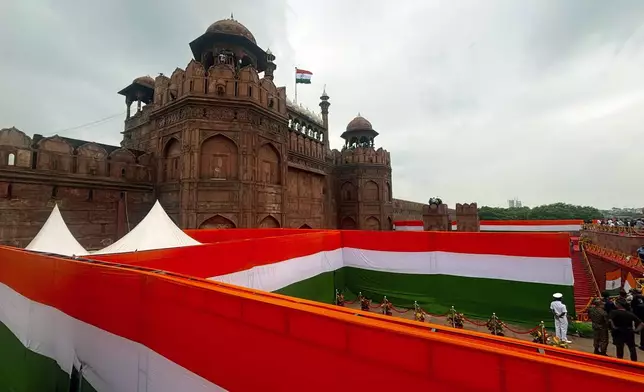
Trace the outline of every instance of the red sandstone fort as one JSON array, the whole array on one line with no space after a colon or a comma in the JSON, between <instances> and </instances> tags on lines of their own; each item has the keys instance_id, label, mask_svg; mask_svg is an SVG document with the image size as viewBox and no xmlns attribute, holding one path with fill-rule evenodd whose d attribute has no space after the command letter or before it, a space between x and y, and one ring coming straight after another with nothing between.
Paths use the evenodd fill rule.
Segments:
<instances>
[{"instance_id":1,"label":"red sandstone fort","mask_svg":"<svg viewBox=\"0 0 644 392\"><path fill-rule=\"evenodd\" d=\"M367 119L359 116L349 121L342 137L346 142L340 151L329 147L329 97L324 91L320 98L320 113L315 113L289 101L285 88L274 84L275 56L259 47L250 31L235 19L217 21L190 44L194 57L184 69L176 68L170 76L138 77L118 93L125 97L127 113L120 147L52 135L35 135L31 137L14 127L0 130L0 243L24 247L36 234L57 202L74 236L88 249L102 248L123 235L140 221L157 198L180 228L249 228L258 227L327 228L389 230L394 219L422 219L422 204L393 199L390 153L374 144L378 133Z\"/></svg>"}]
</instances>

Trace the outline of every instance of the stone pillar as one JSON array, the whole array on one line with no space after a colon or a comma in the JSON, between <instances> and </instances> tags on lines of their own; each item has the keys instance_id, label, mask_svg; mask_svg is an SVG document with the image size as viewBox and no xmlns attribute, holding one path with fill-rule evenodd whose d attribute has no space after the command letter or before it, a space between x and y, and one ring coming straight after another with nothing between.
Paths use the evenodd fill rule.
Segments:
<instances>
[{"instance_id":1,"label":"stone pillar","mask_svg":"<svg viewBox=\"0 0 644 392\"><path fill-rule=\"evenodd\" d=\"M456 215L457 227L457 231L464 232L480 232L480 222L479 220L477 203L463 204L457 203L455 211Z\"/></svg>"},{"instance_id":2,"label":"stone pillar","mask_svg":"<svg viewBox=\"0 0 644 392\"><path fill-rule=\"evenodd\" d=\"M423 205L423 215L424 231L451 231L451 223L449 217L448 208L446 204L441 204L439 205L433 204L429 205Z\"/></svg>"}]
</instances>

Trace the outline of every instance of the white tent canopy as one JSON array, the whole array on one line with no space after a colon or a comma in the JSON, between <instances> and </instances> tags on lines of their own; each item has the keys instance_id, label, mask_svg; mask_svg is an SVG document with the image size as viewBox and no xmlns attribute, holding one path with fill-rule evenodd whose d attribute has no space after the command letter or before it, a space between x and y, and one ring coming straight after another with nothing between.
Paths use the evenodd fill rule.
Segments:
<instances>
[{"instance_id":1,"label":"white tent canopy","mask_svg":"<svg viewBox=\"0 0 644 392\"><path fill-rule=\"evenodd\" d=\"M69 230L62 217L57 205L56 204L49 217L41 229L36 236L25 249L39 252L50 253L67 256L78 256L87 255L88 253L78 241L74 237Z\"/></svg>"},{"instance_id":2,"label":"white tent canopy","mask_svg":"<svg viewBox=\"0 0 644 392\"><path fill-rule=\"evenodd\" d=\"M172 220L166 213L157 200L153 207L143 220L130 232L118 241L107 247L92 254L106 254L123 253L148 250L180 247L198 245L202 244L185 234L180 228L178 228Z\"/></svg>"}]
</instances>

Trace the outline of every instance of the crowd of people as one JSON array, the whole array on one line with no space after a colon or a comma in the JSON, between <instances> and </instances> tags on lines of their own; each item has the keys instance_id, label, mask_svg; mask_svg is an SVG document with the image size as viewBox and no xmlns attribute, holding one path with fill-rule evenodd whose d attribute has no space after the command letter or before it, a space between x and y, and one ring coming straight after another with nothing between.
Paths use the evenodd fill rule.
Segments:
<instances>
[{"instance_id":1,"label":"crowd of people","mask_svg":"<svg viewBox=\"0 0 644 392\"><path fill-rule=\"evenodd\" d=\"M616 357L623 360L625 347L629 349L631 361L637 361L637 351L636 338L639 334L639 349L644 350L644 308L644 297L642 293L633 289L628 293L622 289L618 298L614 299L607 292L603 292L603 299L595 299L592 307L588 309L588 315L592 323L593 335L594 353L606 356L610 335L616 348Z\"/></svg>"},{"instance_id":2,"label":"crowd of people","mask_svg":"<svg viewBox=\"0 0 644 392\"><path fill-rule=\"evenodd\" d=\"M605 219L585 221L585 223L589 223L612 227L632 227L638 229L644 229L644 219L640 218L635 219L633 218L624 219L620 218L609 218Z\"/></svg>"}]
</instances>

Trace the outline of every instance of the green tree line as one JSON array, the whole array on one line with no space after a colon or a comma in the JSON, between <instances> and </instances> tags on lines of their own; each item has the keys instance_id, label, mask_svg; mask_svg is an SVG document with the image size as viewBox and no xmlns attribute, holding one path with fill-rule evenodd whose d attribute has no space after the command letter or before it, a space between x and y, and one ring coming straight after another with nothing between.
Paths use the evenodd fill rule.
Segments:
<instances>
[{"instance_id":1,"label":"green tree line","mask_svg":"<svg viewBox=\"0 0 644 392\"><path fill-rule=\"evenodd\" d=\"M503 208L483 206L479 208L479 218L482 220L554 220L577 219L587 220L592 219L600 219L604 216L599 209L588 206L581 206L563 203L556 203L534 207Z\"/></svg>"}]
</instances>

